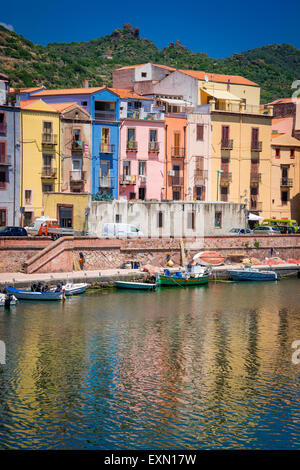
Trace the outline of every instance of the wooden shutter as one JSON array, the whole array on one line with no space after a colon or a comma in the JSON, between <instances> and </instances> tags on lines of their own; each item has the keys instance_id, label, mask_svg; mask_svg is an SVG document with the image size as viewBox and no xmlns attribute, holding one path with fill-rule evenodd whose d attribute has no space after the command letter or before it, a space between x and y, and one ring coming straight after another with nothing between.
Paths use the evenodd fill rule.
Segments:
<instances>
[{"instance_id":1,"label":"wooden shutter","mask_svg":"<svg viewBox=\"0 0 300 470\"><path fill-rule=\"evenodd\" d=\"M198 123L197 128L197 140L199 141L203 141L204 130L204 126L201 124L200 126Z\"/></svg>"}]
</instances>

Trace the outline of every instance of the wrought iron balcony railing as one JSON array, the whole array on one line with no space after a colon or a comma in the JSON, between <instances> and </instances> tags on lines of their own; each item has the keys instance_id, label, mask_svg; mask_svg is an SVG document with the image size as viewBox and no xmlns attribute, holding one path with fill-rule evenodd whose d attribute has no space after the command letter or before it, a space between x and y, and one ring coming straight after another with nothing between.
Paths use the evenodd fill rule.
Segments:
<instances>
[{"instance_id":1,"label":"wrought iron balcony railing","mask_svg":"<svg viewBox=\"0 0 300 470\"><path fill-rule=\"evenodd\" d=\"M179 147L172 147L171 150L171 156L174 157L185 157L185 148Z\"/></svg>"},{"instance_id":2,"label":"wrought iron balcony railing","mask_svg":"<svg viewBox=\"0 0 300 470\"><path fill-rule=\"evenodd\" d=\"M233 140L231 139L223 139L221 142L221 149L226 150L232 150L233 148Z\"/></svg>"},{"instance_id":3,"label":"wrought iron balcony railing","mask_svg":"<svg viewBox=\"0 0 300 470\"><path fill-rule=\"evenodd\" d=\"M224 172L220 173L220 179L221 183L228 183L232 181L232 173L230 172L222 171Z\"/></svg>"},{"instance_id":4,"label":"wrought iron balcony railing","mask_svg":"<svg viewBox=\"0 0 300 470\"><path fill-rule=\"evenodd\" d=\"M160 148L160 143L155 141L150 141L149 144L148 148L149 152L159 152Z\"/></svg>"},{"instance_id":5,"label":"wrought iron balcony railing","mask_svg":"<svg viewBox=\"0 0 300 470\"><path fill-rule=\"evenodd\" d=\"M57 145L57 134L47 133L42 133L42 144L45 145Z\"/></svg>"},{"instance_id":6,"label":"wrought iron balcony railing","mask_svg":"<svg viewBox=\"0 0 300 470\"><path fill-rule=\"evenodd\" d=\"M86 172L81 170L71 170L70 173L70 182L84 182L85 180L85 178Z\"/></svg>"},{"instance_id":7,"label":"wrought iron balcony railing","mask_svg":"<svg viewBox=\"0 0 300 470\"><path fill-rule=\"evenodd\" d=\"M44 178L56 178L57 176L57 169L49 166L43 166L42 169L41 177Z\"/></svg>"},{"instance_id":8,"label":"wrought iron balcony railing","mask_svg":"<svg viewBox=\"0 0 300 470\"><path fill-rule=\"evenodd\" d=\"M103 188L110 188L110 189L115 187L114 182L115 178L114 177L106 176L100 176L100 180L99 183L100 189Z\"/></svg>"},{"instance_id":9,"label":"wrought iron balcony railing","mask_svg":"<svg viewBox=\"0 0 300 470\"><path fill-rule=\"evenodd\" d=\"M293 187L293 179L291 178L290 178L285 177L281 178L281 183L280 185L284 187Z\"/></svg>"},{"instance_id":10,"label":"wrought iron balcony railing","mask_svg":"<svg viewBox=\"0 0 300 470\"><path fill-rule=\"evenodd\" d=\"M261 173L255 172L251 172L250 175L250 181L253 183L260 183L261 181Z\"/></svg>"},{"instance_id":11,"label":"wrought iron balcony railing","mask_svg":"<svg viewBox=\"0 0 300 470\"><path fill-rule=\"evenodd\" d=\"M260 152L262 151L262 141L252 141L251 144L251 151Z\"/></svg>"},{"instance_id":12,"label":"wrought iron balcony railing","mask_svg":"<svg viewBox=\"0 0 300 470\"><path fill-rule=\"evenodd\" d=\"M100 152L103 153L114 153L115 149L115 144L111 144L104 141L101 141Z\"/></svg>"},{"instance_id":13,"label":"wrought iron balcony railing","mask_svg":"<svg viewBox=\"0 0 300 470\"><path fill-rule=\"evenodd\" d=\"M127 151L137 151L138 149L138 145L137 141L129 140L128 142L127 140L127 144L126 147Z\"/></svg>"}]
</instances>

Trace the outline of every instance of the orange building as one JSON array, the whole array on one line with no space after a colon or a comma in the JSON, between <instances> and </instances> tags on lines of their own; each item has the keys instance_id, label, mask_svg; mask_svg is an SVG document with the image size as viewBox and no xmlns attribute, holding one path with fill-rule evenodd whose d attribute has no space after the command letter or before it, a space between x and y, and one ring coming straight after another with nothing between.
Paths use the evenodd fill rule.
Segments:
<instances>
[{"instance_id":1,"label":"orange building","mask_svg":"<svg viewBox=\"0 0 300 470\"><path fill-rule=\"evenodd\" d=\"M164 185L164 199L171 200L186 200L187 175L186 173L187 155L186 146L187 138L186 134L187 126L187 120L185 117L173 116L165 116L165 163L164 174L165 178Z\"/></svg>"}]
</instances>

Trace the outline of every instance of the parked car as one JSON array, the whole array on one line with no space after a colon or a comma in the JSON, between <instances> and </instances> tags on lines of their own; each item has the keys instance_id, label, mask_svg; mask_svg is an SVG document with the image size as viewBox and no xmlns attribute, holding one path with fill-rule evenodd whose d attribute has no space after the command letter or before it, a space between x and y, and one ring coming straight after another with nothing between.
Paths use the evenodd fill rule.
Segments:
<instances>
[{"instance_id":1,"label":"parked car","mask_svg":"<svg viewBox=\"0 0 300 470\"><path fill-rule=\"evenodd\" d=\"M279 229L282 234L294 234L296 232L294 226L285 226L281 225L283 226L278 226Z\"/></svg>"},{"instance_id":2,"label":"parked car","mask_svg":"<svg viewBox=\"0 0 300 470\"><path fill-rule=\"evenodd\" d=\"M7 226L3 226L5 227L0 227L0 236L27 236L27 232L24 227Z\"/></svg>"},{"instance_id":3,"label":"parked car","mask_svg":"<svg viewBox=\"0 0 300 470\"><path fill-rule=\"evenodd\" d=\"M251 229L247 228L233 228L229 231L229 235L249 235L253 234L253 231Z\"/></svg>"},{"instance_id":4,"label":"parked car","mask_svg":"<svg viewBox=\"0 0 300 470\"><path fill-rule=\"evenodd\" d=\"M145 235L135 226L129 224L119 223L105 223L103 226L102 232L102 236L107 237L140 237Z\"/></svg>"},{"instance_id":5,"label":"parked car","mask_svg":"<svg viewBox=\"0 0 300 470\"><path fill-rule=\"evenodd\" d=\"M41 226L45 221L49 221L57 223L57 221L56 219L52 219L49 217L45 216L41 216L41 217L35 219L30 225L25 227L26 230L28 234L33 236L38 235L39 230Z\"/></svg>"},{"instance_id":6,"label":"parked car","mask_svg":"<svg viewBox=\"0 0 300 470\"><path fill-rule=\"evenodd\" d=\"M280 235L281 233L279 229L280 228L275 227L263 226L257 226L259 227L255 227L253 231L254 234L271 235Z\"/></svg>"}]
</instances>

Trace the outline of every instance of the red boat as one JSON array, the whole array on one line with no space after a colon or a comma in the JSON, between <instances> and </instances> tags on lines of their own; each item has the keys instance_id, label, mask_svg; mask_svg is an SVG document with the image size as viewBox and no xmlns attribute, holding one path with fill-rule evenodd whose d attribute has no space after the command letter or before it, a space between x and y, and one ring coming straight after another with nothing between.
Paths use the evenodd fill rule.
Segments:
<instances>
[{"instance_id":1,"label":"red boat","mask_svg":"<svg viewBox=\"0 0 300 470\"><path fill-rule=\"evenodd\" d=\"M193 258L193 260L195 260L202 265L207 266L215 266L222 265L224 262L225 258L218 253L219 252L211 251L204 251L196 254Z\"/></svg>"}]
</instances>

